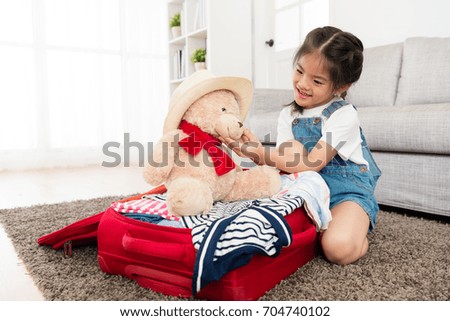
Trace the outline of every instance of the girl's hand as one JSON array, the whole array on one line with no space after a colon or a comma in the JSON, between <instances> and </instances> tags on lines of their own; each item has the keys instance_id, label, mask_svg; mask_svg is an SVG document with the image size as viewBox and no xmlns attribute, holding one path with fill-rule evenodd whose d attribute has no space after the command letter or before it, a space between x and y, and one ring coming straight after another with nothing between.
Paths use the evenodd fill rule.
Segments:
<instances>
[{"instance_id":1,"label":"girl's hand","mask_svg":"<svg viewBox=\"0 0 450 321\"><path fill-rule=\"evenodd\" d=\"M245 129L243 134L239 140L234 140L230 138L220 138L227 146L237 154L242 157L247 157L251 159L258 164L263 164L264 156L264 148L259 140L256 135L253 134L249 129Z\"/></svg>"}]
</instances>

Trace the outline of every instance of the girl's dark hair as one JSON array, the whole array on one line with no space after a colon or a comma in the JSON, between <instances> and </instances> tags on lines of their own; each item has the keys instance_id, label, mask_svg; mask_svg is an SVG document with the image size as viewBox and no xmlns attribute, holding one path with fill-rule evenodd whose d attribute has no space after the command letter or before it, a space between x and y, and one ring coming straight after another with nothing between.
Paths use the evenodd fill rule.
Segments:
<instances>
[{"instance_id":1,"label":"girl's dark hair","mask_svg":"<svg viewBox=\"0 0 450 321\"><path fill-rule=\"evenodd\" d=\"M330 79L335 89L347 84L351 84L357 81L360 77L363 65L363 45L360 39L352 34L331 26L325 26L313 30L308 33L303 43L295 54L293 62L294 66L302 56L318 51L324 58L330 74ZM304 109L294 101L290 105L296 110L301 111ZM345 91L341 96L345 98Z\"/></svg>"}]
</instances>

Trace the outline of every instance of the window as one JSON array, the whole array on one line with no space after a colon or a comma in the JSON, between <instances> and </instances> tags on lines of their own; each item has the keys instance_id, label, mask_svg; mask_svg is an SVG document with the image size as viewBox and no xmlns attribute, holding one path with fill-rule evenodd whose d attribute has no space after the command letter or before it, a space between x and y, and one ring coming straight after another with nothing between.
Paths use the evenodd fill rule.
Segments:
<instances>
[{"instance_id":1,"label":"window","mask_svg":"<svg viewBox=\"0 0 450 321\"><path fill-rule=\"evenodd\" d=\"M102 162L102 146L109 141L123 142L124 133L128 133L131 140L146 144L159 138L168 101L167 24L167 2L162 0L0 0L0 107L4 118L0 131L0 169L60 166Z\"/></svg>"}]
</instances>

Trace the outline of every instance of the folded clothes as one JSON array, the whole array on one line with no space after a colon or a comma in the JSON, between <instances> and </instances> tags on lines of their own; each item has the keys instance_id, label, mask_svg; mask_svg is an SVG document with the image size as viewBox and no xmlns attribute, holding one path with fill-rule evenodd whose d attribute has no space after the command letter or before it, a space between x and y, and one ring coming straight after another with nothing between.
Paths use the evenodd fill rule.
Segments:
<instances>
[{"instance_id":1,"label":"folded clothes","mask_svg":"<svg viewBox=\"0 0 450 321\"><path fill-rule=\"evenodd\" d=\"M247 201L241 201L226 203L220 201L215 203L213 207L207 215L203 214L185 217L178 217L171 215L168 211L166 201L166 194L155 194L151 195L145 195L142 199L134 200L122 203L116 201L110 206L119 213L135 213L161 216L163 219L156 224L178 227L190 228L208 221L232 215L232 213L236 213L241 209L247 208L253 204L253 200ZM282 189L270 199L276 199L281 197L295 199L300 198L303 200L305 209L315 225L318 231L325 230L328 226L331 219L331 213L329 209L329 189L322 177L317 172L306 172L281 175ZM174 224L164 220L173 221L180 221L182 224Z\"/></svg>"},{"instance_id":2,"label":"folded clothes","mask_svg":"<svg viewBox=\"0 0 450 321\"><path fill-rule=\"evenodd\" d=\"M110 207L114 209L117 213L137 213L142 214L155 215L168 220L173 220L177 221L181 218L172 215L168 212L166 200L164 194L159 195L146 195L142 198L137 200L133 200L125 202L113 202Z\"/></svg>"},{"instance_id":3,"label":"folded clothes","mask_svg":"<svg viewBox=\"0 0 450 321\"><path fill-rule=\"evenodd\" d=\"M162 221L166 221L165 219L160 216L156 215L152 215L137 213L124 213L123 215L126 217L149 223L156 224L158 224Z\"/></svg>"}]
</instances>

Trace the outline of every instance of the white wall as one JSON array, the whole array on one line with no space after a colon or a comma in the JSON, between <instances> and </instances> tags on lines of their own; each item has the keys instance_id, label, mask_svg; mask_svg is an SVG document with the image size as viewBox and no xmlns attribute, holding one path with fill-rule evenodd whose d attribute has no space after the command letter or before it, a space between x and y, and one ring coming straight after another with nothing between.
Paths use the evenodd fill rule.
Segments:
<instances>
[{"instance_id":1,"label":"white wall","mask_svg":"<svg viewBox=\"0 0 450 321\"><path fill-rule=\"evenodd\" d=\"M450 1L446 0L336 0L330 0L330 24L355 34L362 40L366 48L381 45L405 41L404 40L409 37L421 36L432 37L450 37Z\"/></svg>"},{"instance_id":2,"label":"white wall","mask_svg":"<svg viewBox=\"0 0 450 321\"><path fill-rule=\"evenodd\" d=\"M401 42L410 37L450 37L450 0L329 0L329 24L353 33L361 39L365 48ZM274 33L271 15L275 15L272 2L277 0L253 0L253 77L254 85L259 88L281 88L273 84L273 77L270 77L269 68L274 62L269 48L263 42L273 37ZM314 19L311 15L307 17Z\"/></svg>"}]
</instances>

